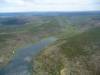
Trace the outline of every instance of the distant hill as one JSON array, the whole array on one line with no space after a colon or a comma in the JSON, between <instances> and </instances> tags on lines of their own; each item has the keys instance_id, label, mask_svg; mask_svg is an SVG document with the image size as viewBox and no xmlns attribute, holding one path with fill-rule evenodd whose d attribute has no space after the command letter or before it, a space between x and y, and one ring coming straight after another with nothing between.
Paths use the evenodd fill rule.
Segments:
<instances>
[{"instance_id":1,"label":"distant hill","mask_svg":"<svg viewBox=\"0 0 100 75\"><path fill-rule=\"evenodd\" d=\"M22 12L16 13L18 12L12 13L0 13L0 16L66 16L64 15L68 16L72 16L85 15L95 15L100 14L100 11L85 11L83 12Z\"/></svg>"}]
</instances>

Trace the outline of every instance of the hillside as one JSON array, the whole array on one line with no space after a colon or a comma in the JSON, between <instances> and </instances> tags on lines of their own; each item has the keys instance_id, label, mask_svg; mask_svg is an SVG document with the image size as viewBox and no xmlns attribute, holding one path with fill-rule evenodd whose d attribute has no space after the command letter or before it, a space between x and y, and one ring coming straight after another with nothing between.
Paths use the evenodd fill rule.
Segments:
<instances>
[{"instance_id":1,"label":"hillside","mask_svg":"<svg viewBox=\"0 0 100 75\"><path fill-rule=\"evenodd\" d=\"M99 67L100 63L99 64L100 60L100 46L99 48L100 44L100 27L95 27L97 28L93 28L86 31L78 34L69 38L65 39L65 38L60 40L51 46L47 48L38 55L37 56L34 60L33 58L33 75L100 75L100 65Z\"/></svg>"},{"instance_id":2,"label":"hillside","mask_svg":"<svg viewBox=\"0 0 100 75\"><path fill-rule=\"evenodd\" d=\"M85 31L95 27L100 27L100 15L97 14L93 15L88 15L90 14L84 15L78 15L79 14L75 15L59 16L0 16L0 68L9 63L15 54L18 49L21 48L22 48L30 44L33 44L38 41L44 38L52 37L52 36L57 38L61 40L58 40L58 46L62 40L66 39L65 42L69 38L72 40L70 37L73 37L73 40L75 35L82 33ZM62 53L66 53L68 51L62 51ZM64 48L63 47L66 43L60 48ZM69 55L70 56L72 56L71 52ZM63 56L62 54L61 58ZM58 47L57 48L58 50Z\"/></svg>"},{"instance_id":3,"label":"hillside","mask_svg":"<svg viewBox=\"0 0 100 75\"><path fill-rule=\"evenodd\" d=\"M11 60L14 55L17 49L28 45L29 44L33 44L33 43L38 41L44 38L51 36L55 36L62 30L56 22L51 19L50 19L47 18L42 19L38 17L37 18L35 17L1 17L0 20L1 18L0 23L0 67L6 64ZM49 21L51 22L48 22L48 19ZM47 19L47 22L46 20L46 19Z\"/></svg>"}]
</instances>

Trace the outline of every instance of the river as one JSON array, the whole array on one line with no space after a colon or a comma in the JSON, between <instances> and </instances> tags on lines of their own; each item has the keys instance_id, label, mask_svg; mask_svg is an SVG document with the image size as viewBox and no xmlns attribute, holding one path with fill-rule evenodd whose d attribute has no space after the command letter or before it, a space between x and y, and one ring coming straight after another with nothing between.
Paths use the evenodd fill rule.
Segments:
<instances>
[{"instance_id":1,"label":"river","mask_svg":"<svg viewBox=\"0 0 100 75\"><path fill-rule=\"evenodd\" d=\"M57 40L55 37L51 37L43 39L42 40L32 45L28 45L27 47L21 48L17 50L16 51L16 52L12 59L9 63L10 64L6 64L8 65L6 66L0 70L0 75L31 75L30 70L29 72L29 67L31 59L38 53L46 47L48 46Z\"/></svg>"}]
</instances>

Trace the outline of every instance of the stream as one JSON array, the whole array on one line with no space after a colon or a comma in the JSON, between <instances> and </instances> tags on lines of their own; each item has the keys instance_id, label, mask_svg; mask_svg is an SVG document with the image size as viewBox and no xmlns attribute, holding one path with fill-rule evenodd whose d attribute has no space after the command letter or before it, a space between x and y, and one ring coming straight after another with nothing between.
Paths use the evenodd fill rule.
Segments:
<instances>
[{"instance_id":1,"label":"stream","mask_svg":"<svg viewBox=\"0 0 100 75\"><path fill-rule=\"evenodd\" d=\"M30 71L29 70L29 66L32 58L42 50L48 46L53 43L58 39L54 37L50 37L48 38L43 39L38 42L35 43L35 44L27 46L23 48L21 48L17 50L16 51L16 52L12 59L9 63L10 64L8 64L0 70L0 75L31 75Z\"/></svg>"}]
</instances>

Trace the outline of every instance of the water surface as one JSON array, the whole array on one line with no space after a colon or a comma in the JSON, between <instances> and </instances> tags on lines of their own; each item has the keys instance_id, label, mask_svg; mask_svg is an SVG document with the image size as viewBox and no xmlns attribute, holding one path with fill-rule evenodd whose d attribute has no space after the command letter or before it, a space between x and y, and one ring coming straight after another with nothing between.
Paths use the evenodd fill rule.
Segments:
<instances>
[{"instance_id":1,"label":"water surface","mask_svg":"<svg viewBox=\"0 0 100 75\"><path fill-rule=\"evenodd\" d=\"M0 75L31 75L30 71L29 70L30 60L31 62L32 57L33 57L39 52L46 47L51 44L55 41L56 41L56 38L54 37L48 37L50 38L46 38L32 45L30 45L27 47L22 48L18 49L16 53L15 54L15 55L8 65L4 67L4 68L0 70Z\"/></svg>"}]
</instances>

